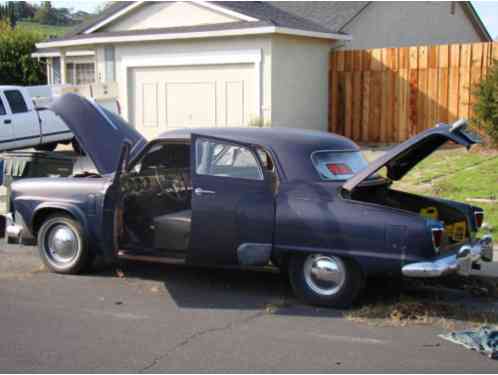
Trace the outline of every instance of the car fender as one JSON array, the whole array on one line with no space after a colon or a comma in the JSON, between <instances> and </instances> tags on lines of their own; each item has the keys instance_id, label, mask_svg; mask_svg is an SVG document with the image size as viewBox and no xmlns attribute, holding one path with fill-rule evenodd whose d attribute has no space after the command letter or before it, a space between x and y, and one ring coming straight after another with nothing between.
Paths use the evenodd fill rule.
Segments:
<instances>
[{"instance_id":1,"label":"car fender","mask_svg":"<svg viewBox=\"0 0 498 375\"><path fill-rule=\"evenodd\" d=\"M29 223L29 229L32 233L38 217L43 211L50 210L64 211L79 221L87 235L91 233L88 226L88 221L83 211L79 207L74 204L61 202L43 202L36 206L36 207L33 211L32 217Z\"/></svg>"}]
</instances>

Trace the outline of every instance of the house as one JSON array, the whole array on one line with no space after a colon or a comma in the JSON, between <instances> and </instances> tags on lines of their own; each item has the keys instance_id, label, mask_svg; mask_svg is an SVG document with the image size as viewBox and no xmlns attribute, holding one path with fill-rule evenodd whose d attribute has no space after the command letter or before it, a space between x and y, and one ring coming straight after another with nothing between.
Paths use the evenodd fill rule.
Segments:
<instances>
[{"instance_id":1,"label":"house","mask_svg":"<svg viewBox=\"0 0 498 375\"><path fill-rule=\"evenodd\" d=\"M491 38L469 2L206 2L202 1L180 2L137 2L117 2L97 17L86 22L61 38L39 43L34 57L46 59L49 84L66 83L116 82L123 115L147 137L152 137L165 130L182 127L239 126L256 125L297 127L327 130L329 56L332 49L365 48L435 43L487 41Z\"/></svg>"}]
</instances>

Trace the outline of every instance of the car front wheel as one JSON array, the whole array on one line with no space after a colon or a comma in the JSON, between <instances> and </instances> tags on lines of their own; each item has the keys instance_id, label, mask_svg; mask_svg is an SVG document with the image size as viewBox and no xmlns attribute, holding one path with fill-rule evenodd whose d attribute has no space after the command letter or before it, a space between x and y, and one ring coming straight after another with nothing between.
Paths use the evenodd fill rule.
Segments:
<instances>
[{"instance_id":1,"label":"car front wheel","mask_svg":"<svg viewBox=\"0 0 498 375\"><path fill-rule=\"evenodd\" d=\"M86 269L91 265L93 258L88 249L85 236L84 231L80 223L67 215L57 214L49 217L43 224L38 232L38 246L40 255L43 261L50 271L57 273L70 274L76 274Z\"/></svg>"},{"instance_id":2,"label":"car front wheel","mask_svg":"<svg viewBox=\"0 0 498 375\"><path fill-rule=\"evenodd\" d=\"M318 254L312 254L308 255L295 255L291 257L289 264L289 276L292 287L296 296L309 303L315 305L342 308L349 307L353 302L359 293L363 284L363 280L361 272L359 268L353 261L335 256Z\"/></svg>"}]
</instances>

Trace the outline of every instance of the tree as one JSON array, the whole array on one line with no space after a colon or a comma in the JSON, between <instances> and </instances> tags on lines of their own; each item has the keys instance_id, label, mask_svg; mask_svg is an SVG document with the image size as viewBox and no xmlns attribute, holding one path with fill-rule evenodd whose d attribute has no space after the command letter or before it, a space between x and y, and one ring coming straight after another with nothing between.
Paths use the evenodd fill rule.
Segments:
<instances>
[{"instance_id":1,"label":"tree","mask_svg":"<svg viewBox=\"0 0 498 375\"><path fill-rule=\"evenodd\" d=\"M14 29L8 22L0 21L0 82L5 85L37 85L46 83L46 78L44 66L37 60L30 56L36 49L35 44L43 39L40 34L22 29Z\"/></svg>"},{"instance_id":2,"label":"tree","mask_svg":"<svg viewBox=\"0 0 498 375\"><path fill-rule=\"evenodd\" d=\"M0 20L3 20L8 23L11 27L15 27L17 21L14 2L10 1L9 1L4 5L0 5Z\"/></svg>"},{"instance_id":3,"label":"tree","mask_svg":"<svg viewBox=\"0 0 498 375\"><path fill-rule=\"evenodd\" d=\"M52 6L50 1L44 1L36 11L34 16L34 20L39 23L44 24L55 24L57 19L57 16L56 11Z\"/></svg>"},{"instance_id":4,"label":"tree","mask_svg":"<svg viewBox=\"0 0 498 375\"><path fill-rule=\"evenodd\" d=\"M486 132L494 146L498 146L498 60L495 60L493 64L490 68L485 78L478 85L474 93L476 98L476 101L474 107L474 121Z\"/></svg>"}]
</instances>

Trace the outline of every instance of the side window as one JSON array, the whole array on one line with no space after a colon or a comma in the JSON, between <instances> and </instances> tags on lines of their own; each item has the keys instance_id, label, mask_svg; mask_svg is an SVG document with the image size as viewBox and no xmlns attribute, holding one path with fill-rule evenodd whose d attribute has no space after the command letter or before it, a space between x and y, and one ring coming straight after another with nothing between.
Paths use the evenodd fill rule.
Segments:
<instances>
[{"instance_id":1,"label":"side window","mask_svg":"<svg viewBox=\"0 0 498 375\"><path fill-rule=\"evenodd\" d=\"M263 180L263 175L260 166L253 153L248 149L241 146L225 143L199 139L196 143L196 173L200 175L208 175L222 177L236 178L256 180Z\"/></svg>"},{"instance_id":2,"label":"side window","mask_svg":"<svg viewBox=\"0 0 498 375\"><path fill-rule=\"evenodd\" d=\"M10 107L13 114L27 112L27 107L23 97L19 90L8 90L3 92L8 102Z\"/></svg>"},{"instance_id":3,"label":"side window","mask_svg":"<svg viewBox=\"0 0 498 375\"><path fill-rule=\"evenodd\" d=\"M3 103L2 98L0 98L0 116L2 115L6 115L6 110Z\"/></svg>"}]
</instances>

